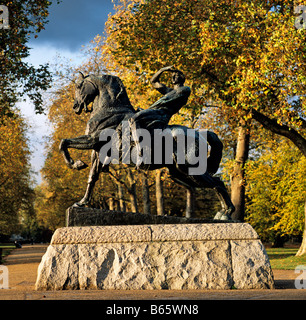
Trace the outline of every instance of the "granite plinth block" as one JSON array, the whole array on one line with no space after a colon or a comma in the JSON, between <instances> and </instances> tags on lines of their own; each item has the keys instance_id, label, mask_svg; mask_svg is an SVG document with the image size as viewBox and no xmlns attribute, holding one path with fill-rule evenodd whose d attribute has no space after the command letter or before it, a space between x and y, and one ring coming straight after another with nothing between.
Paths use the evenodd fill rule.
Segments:
<instances>
[{"instance_id":1,"label":"granite plinth block","mask_svg":"<svg viewBox=\"0 0 306 320\"><path fill-rule=\"evenodd\" d=\"M54 234L51 242L39 266L36 286L36 290L91 289L118 289L125 290L150 289L170 289L174 290L197 289L261 289L274 287L273 275L267 254L257 234L248 223L211 223L195 224L170 224L68 227L58 229Z\"/></svg>"}]
</instances>

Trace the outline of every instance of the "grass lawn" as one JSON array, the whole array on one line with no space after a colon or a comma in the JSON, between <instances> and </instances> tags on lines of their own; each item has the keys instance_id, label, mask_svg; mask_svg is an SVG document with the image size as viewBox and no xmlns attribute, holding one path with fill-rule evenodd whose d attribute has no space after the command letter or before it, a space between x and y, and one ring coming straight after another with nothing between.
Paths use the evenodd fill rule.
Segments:
<instances>
[{"instance_id":1,"label":"grass lawn","mask_svg":"<svg viewBox=\"0 0 306 320\"><path fill-rule=\"evenodd\" d=\"M272 269L294 270L297 266L302 265L306 266L306 255L301 256L297 257L295 255L298 250L298 248L266 248L267 253L269 257Z\"/></svg>"}]
</instances>

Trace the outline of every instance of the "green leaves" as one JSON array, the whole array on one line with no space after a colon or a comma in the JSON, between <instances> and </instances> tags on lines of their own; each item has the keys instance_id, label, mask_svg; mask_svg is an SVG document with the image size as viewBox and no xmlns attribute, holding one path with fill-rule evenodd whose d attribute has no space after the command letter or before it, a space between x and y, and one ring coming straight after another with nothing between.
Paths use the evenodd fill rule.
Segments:
<instances>
[{"instance_id":1,"label":"green leaves","mask_svg":"<svg viewBox=\"0 0 306 320\"><path fill-rule=\"evenodd\" d=\"M31 174L30 161L29 157L30 153L27 137L26 137L28 128L24 120L16 113L12 113L10 117L6 116L2 116L2 125L0 125L1 144L0 145L0 191L1 195L0 200L0 235L9 235L14 232L17 232L19 227L19 213L27 207L29 202L33 202L31 186L32 182Z\"/></svg>"},{"instance_id":2,"label":"green leaves","mask_svg":"<svg viewBox=\"0 0 306 320\"><path fill-rule=\"evenodd\" d=\"M25 62L24 59L29 56L29 51L28 42L32 34L37 35L44 27L47 22L48 10L51 2L46 0L32 1L28 0L14 1L4 0L1 4L6 5L10 11L9 19L10 29L6 30L0 30L1 37L0 50L0 104L1 108L0 115L8 114L17 101L25 94L29 94L35 105L35 110L39 113L43 112L42 103L41 91L46 90L51 82L51 76L47 66L42 66L37 69Z\"/></svg>"},{"instance_id":3,"label":"green leaves","mask_svg":"<svg viewBox=\"0 0 306 320\"><path fill-rule=\"evenodd\" d=\"M306 159L296 149L292 144L282 140L277 147L270 148L271 143L267 143L263 148L261 157L253 161L249 161L246 169L247 181L247 198L249 199L247 203L247 221L253 225L263 239L272 240L268 238L274 234L285 235L301 235L303 227L305 198L306 194L306 186L303 182L306 174Z\"/></svg>"}]
</instances>

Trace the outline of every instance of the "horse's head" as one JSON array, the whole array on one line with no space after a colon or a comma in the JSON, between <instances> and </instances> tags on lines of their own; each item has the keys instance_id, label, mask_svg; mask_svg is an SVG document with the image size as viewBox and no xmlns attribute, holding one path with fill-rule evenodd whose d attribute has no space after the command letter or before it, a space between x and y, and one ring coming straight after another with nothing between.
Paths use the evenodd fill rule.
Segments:
<instances>
[{"instance_id":1,"label":"horse's head","mask_svg":"<svg viewBox=\"0 0 306 320\"><path fill-rule=\"evenodd\" d=\"M89 112L88 108L87 107L95 98L98 93L98 89L97 86L94 81L89 75L85 76L80 72L80 78L76 81L75 99L73 108L76 114L80 115L82 111L84 108L85 112Z\"/></svg>"}]
</instances>

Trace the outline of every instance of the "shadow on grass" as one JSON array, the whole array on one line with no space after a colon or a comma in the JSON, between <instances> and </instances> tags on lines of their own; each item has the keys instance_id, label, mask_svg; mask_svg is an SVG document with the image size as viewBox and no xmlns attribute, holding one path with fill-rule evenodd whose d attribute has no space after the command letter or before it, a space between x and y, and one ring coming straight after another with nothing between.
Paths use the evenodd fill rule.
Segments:
<instances>
[{"instance_id":1,"label":"shadow on grass","mask_svg":"<svg viewBox=\"0 0 306 320\"><path fill-rule=\"evenodd\" d=\"M298 250L299 249L291 248L270 248L266 250L270 260L277 259L285 259L290 257L294 257Z\"/></svg>"}]
</instances>

